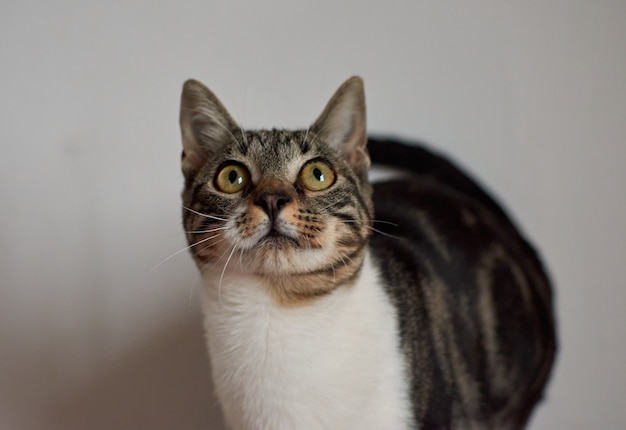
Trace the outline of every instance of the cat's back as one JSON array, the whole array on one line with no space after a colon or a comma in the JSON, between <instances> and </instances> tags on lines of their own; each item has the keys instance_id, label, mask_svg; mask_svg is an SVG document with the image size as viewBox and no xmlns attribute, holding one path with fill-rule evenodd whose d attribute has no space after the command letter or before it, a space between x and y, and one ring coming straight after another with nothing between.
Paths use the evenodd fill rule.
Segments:
<instances>
[{"instance_id":1,"label":"cat's back","mask_svg":"<svg viewBox=\"0 0 626 430\"><path fill-rule=\"evenodd\" d=\"M534 250L522 236L499 205L473 180L449 161L421 147L408 147L397 142L372 140L369 144L372 161L412 171L405 177L374 185L375 229L371 242L371 252L377 262L387 291L398 312L401 342L408 365L412 387L411 398L415 415L422 428L447 428L454 426L485 428L518 428L524 425L534 405L540 398L552 364L555 349L554 324L550 283Z\"/></svg>"}]
</instances>

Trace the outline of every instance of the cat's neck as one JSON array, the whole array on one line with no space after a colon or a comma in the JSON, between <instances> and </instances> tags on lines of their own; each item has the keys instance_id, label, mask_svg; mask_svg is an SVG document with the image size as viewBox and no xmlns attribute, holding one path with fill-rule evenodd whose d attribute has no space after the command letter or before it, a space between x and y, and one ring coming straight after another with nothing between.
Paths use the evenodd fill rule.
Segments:
<instances>
[{"instance_id":1,"label":"cat's neck","mask_svg":"<svg viewBox=\"0 0 626 430\"><path fill-rule=\"evenodd\" d=\"M251 275L240 269L237 265L229 272L207 271L203 272L203 279L207 288L207 292L212 300L222 301L224 292L230 295L230 300L241 301L247 301L249 295L261 291L265 292L264 298L270 298L279 307L305 307L316 304L322 297L329 295L338 289L349 288L359 279L366 254L366 246L358 252L354 254L342 264L323 267L312 272L302 273L297 272L291 273ZM221 287L229 285L227 289Z\"/></svg>"},{"instance_id":2,"label":"cat's neck","mask_svg":"<svg viewBox=\"0 0 626 430\"><path fill-rule=\"evenodd\" d=\"M227 419L232 428L403 428L408 415L407 399L403 399L402 380L404 364L400 354L395 311L381 287L376 269L367 254L360 271L350 283L298 306L284 306L268 293L264 279L251 276L224 275L219 286L217 277L206 276L204 304L205 322L215 385L221 399ZM366 411L358 423L348 411ZM392 421L380 422L381 416Z\"/></svg>"}]
</instances>

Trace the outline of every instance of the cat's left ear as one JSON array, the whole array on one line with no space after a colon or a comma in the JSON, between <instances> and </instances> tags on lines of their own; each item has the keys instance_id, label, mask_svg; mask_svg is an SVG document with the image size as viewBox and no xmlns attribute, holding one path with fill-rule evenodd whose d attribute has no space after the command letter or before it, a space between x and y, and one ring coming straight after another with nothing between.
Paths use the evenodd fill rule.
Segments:
<instances>
[{"instance_id":1,"label":"cat's left ear","mask_svg":"<svg viewBox=\"0 0 626 430\"><path fill-rule=\"evenodd\" d=\"M314 133L323 141L342 155L355 169L361 175L366 177L370 162L367 150L366 113L364 89L362 79L355 75L342 84L330 100L322 113L309 130Z\"/></svg>"},{"instance_id":2,"label":"cat's left ear","mask_svg":"<svg viewBox=\"0 0 626 430\"><path fill-rule=\"evenodd\" d=\"M180 120L183 147L182 162L182 169L185 176L192 177L207 161L224 148L239 128L226 109L215 95L200 82L190 79L184 83L181 99Z\"/></svg>"}]
</instances>

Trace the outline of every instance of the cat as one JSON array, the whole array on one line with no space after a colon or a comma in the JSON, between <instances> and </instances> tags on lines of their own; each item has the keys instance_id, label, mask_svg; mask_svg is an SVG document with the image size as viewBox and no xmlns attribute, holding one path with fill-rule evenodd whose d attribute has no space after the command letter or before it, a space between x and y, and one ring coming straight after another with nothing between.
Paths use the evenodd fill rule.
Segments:
<instances>
[{"instance_id":1,"label":"cat","mask_svg":"<svg viewBox=\"0 0 626 430\"><path fill-rule=\"evenodd\" d=\"M307 130L269 130L247 131L240 128L214 94L198 81L188 80L183 87L180 116L182 136L183 222L191 253L202 277L202 309L214 385L226 422L231 429L520 429L526 424L546 385L555 355L556 342L551 285L537 254L497 203L479 185L448 160L420 146L391 139L367 138L363 81L353 76L338 89L316 121ZM368 179L371 162L401 169L400 176L373 185Z\"/></svg>"}]
</instances>

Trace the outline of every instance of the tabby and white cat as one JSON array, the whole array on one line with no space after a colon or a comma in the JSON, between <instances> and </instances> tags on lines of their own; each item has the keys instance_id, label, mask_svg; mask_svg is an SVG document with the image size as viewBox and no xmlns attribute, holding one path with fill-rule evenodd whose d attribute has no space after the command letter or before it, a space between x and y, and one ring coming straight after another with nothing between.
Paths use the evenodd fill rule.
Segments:
<instances>
[{"instance_id":1,"label":"tabby and white cat","mask_svg":"<svg viewBox=\"0 0 626 430\"><path fill-rule=\"evenodd\" d=\"M419 146L369 139L366 133L365 104L362 80L354 76L339 88L315 123L307 130L242 130L215 96L202 84L191 79L183 87L180 119L183 143L182 168L185 178L183 220L193 257L202 274L205 326L214 382L227 424L233 429L438 429L522 429L541 395L553 362L555 346L551 288L538 257L497 204L464 173L448 161ZM371 154L372 161L406 170L401 178L373 185L367 180Z\"/></svg>"}]
</instances>

